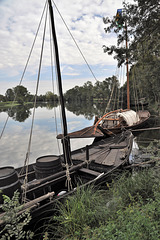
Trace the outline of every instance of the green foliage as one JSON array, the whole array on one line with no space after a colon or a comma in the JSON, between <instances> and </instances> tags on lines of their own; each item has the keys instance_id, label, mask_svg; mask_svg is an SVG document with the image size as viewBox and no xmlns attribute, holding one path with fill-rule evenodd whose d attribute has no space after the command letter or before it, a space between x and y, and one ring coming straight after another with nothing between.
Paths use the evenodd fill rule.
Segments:
<instances>
[{"instance_id":1,"label":"green foliage","mask_svg":"<svg viewBox=\"0 0 160 240\"><path fill-rule=\"evenodd\" d=\"M107 239L118 240L137 240L141 239L148 240L156 240L160 239L160 186L159 175L154 173L156 171L149 170L145 170L128 176L125 174L116 182L114 182L112 186L109 190L109 194L111 198L110 202L107 204L108 208L108 216L106 219L106 223L101 225L96 228L92 228L88 229L87 236L85 232L82 239L88 240L92 239L93 240L99 239L103 240Z\"/></svg>"},{"instance_id":2,"label":"green foliage","mask_svg":"<svg viewBox=\"0 0 160 240\"><path fill-rule=\"evenodd\" d=\"M107 224L95 229L90 230L90 233L88 233L89 237L84 236L84 238L82 239L91 240L89 239L95 240L99 239L104 240L108 239L117 240L138 240L142 239L147 240L158 240L160 237L160 232L159 230L160 222L155 215L156 211L156 210L160 211L160 205L157 201L141 206L138 204L133 205L135 206L127 207L126 209L117 211L116 216L113 220L111 217Z\"/></svg>"},{"instance_id":3,"label":"green foliage","mask_svg":"<svg viewBox=\"0 0 160 240\"><path fill-rule=\"evenodd\" d=\"M127 23L127 37L126 34L126 28L122 29L119 27L117 27L117 16L114 16L112 20L108 20L108 18L104 18L104 23L110 25L104 30L107 32L111 32L113 29L116 34L117 32L117 47L115 46L108 47L104 46L104 49L111 54L114 52L118 55L115 56L119 62L120 66L125 61L126 55L126 51L127 51L127 55L131 62L138 60L138 57L140 57L147 52L155 55L160 54L158 50L160 46L159 37L159 21L160 21L158 13L158 6L159 8L158 0L150 0L152 1L145 0L143 1L135 0L136 4L123 3L123 8L121 17L123 21ZM123 51L125 49L118 46L127 38L130 43L128 50ZM142 52L138 50L144 50ZM146 46L143 45L146 44Z\"/></svg>"},{"instance_id":4,"label":"green foliage","mask_svg":"<svg viewBox=\"0 0 160 240\"><path fill-rule=\"evenodd\" d=\"M13 101L15 96L14 91L13 90L9 88L9 90L8 88L5 94L5 100L8 101Z\"/></svg>"},{"instance_id":5,"label":"green foliage","mask_svg":"<svg viewBox=\"0 0 160 240\"><path fill-rule=\"evenodd\" d=\"M122 208L128 206L138 200L141 199L142 202L144 202L149 198L153 197L153 185L159 183L159 176L154 176L153 172L149 170L145 170L140 172L136 172L133 174L129 174L128 176L128 173L123 174L121 178L113 184L113 186L110 190L112 196L115 200Z\"/></svg>"},{"instance_id":6,"label":"green foliage","mask_svg":"<svg viewBox=\"0 0 160 240\"><path fill-rule=\"evenodd\" d=\"M34 102L35 98L35 96L31 94L30 93L27 88L21 85L19 85L11 89L10 88L6 90L5 96L1 95L0 96L0 101L4 102L9 101L14 101L19 104L22 105L27 102ZM58 101L58 96L55 94L49 91L44 95L37 96L37 102L49 102Z\"/></svg>"},{"instance_id":7,"label":"green foliage","mask_svg":"<svg viewBox=\"0 0 160 240\"><path fill-rule=\"evenodd\" d=\"M54 217L55 225L53 229L53 222L46 230L44 237L46 239L89 240L95 240L99 239L104 240L138 240L142 239L147 240L156 240L160 239L160 178L156 168L152 170L146 170L130 174L125 173L118 179L110 185L108 184L109 189L106 193L99 191L94 191L93 187L85 189L78 189L77 194L67 198L66 202L58 204L58 215Z\"/></svg>"},{"instance_id":8,"label":"green foliage","mask_svg":"<svg viewBox=\"0 0 160 240\"><path fill-rule=\"evenodd\" d=\"M58 101L58 99L57 95L54 94L50 91L48 91L45 95L47 103L48 102Z\"/></svg>"},{"instance_id":9,"label":"green foliage","mask_svg":"<svg viewBox=\"0 0 160 240\"><path fill-rule=\"evenodd\" d=\"M31 218L29 211L26 211L19 214L19 211L21 211L23 206L19 203L19 191L18 193L17 190L11 200L8 196L4 195L3 196L4 202L1 207L2 209L5 213L1 220L5 222L5 224L3 228L0 232L1 240L5 240L14 239L18 240L23 239L32 239L33 235L34 234L30 231L25 231L25 226L30 222Z\"/></svg>"},{"instance_id":10,"label":"green foliage","mask_svg":"<svg viewBox=\"0 0 160 240\"><path fill-rule=\"evenodd\" d=\"M105 52L106 52L110 55L114 54L114 58L117 59L118 65L119 66L126 62L126 58L128 57L129 63L133 64L130 72L131 90L130 92L133 92L133 84L136 88L139 93L139 97L145 97L151 101L156 103L160 102L160 96L159 92L160 84L159 80L160 70L159 71L160 55L159 56L160 49L159 26L160 25L159 10L159 0L145 0L143 1L139 0L135 0L135 4L123 3L123 9L121 19L125 22L127 27L122 28L117 25L116 16L115 16L110 21L108 18L104 18L104 23L109 24L105 29L106 33L113 31L117 34L117 46L114 45L110 46L103 46ZM128 42L128 48L121 46L124 40Z\"/></svg>"},{"instance_id":11,"label":"green foliage","mask_svg":"<svg viewBox=\"0 0 160 240\"><path fill-rule=\"evenodd\" d=\"M108 101L110 96L113 85L117 88L119 87L118 79L114 76L107 78L103 81L102 82L98 81L93 85L91 85L93 84L89 81L82 86L83 87L76 86L65 93L65 99L69 102L78 102L89 101L93 101L97 99L104 101Z\"/></svg>"},{"instance_id":12,"label":"green foliage","mask_svg":"<svg viewBox=\"0 0 160 240\"><path fill-rule=\"evenodd\" d=\"M56 239L56 237L66 239L80 239L84 229L90 228L94 228L94 227L99 225L104 222L104 220L106 217L106 211L104 211L105 205L104 197L100 191L95 191L93 187L87 187L86 189L80 188L82 189L78 188L74 195L66 199L64 203L59 203L58 206L58 215L53 217L55 218L51 219L55 221L55 227L53 227L53 223L52 222L46 230L49 234L51 232L49 239Z\"/></svg>"}]
</instances>

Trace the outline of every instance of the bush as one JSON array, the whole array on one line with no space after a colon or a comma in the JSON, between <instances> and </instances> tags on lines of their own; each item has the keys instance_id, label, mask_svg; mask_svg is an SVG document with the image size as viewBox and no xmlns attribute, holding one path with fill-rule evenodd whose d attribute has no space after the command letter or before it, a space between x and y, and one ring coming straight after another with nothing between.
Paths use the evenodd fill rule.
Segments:
<instances>
[{"instance_id":1,"label":"bush","mask_svg":"<svg viewBox=\"0 0 160 240\"><path fill-rule=\"evenodd\" d=\"M5 213L2 219L5 223L5 225L1 231L0 232L1 240L5 240L14 239L18 240L23 239L32 239L33 235L34 234L30 231L25 231L24 228L30 222L31 218L29 211L26 211L20 214L18 214L22 209L23 205L20 205L19 200L19 191L18 193L17 190L11 200L8 196L4 195L3 196L4 202L1 207L2 209Z\"/></svg>"},{"instance_id":2,"label":"bush","mask_svg":"<svg viewBox=\"0 0 160 240\"><path fill-rule=\"evenodd\" d=\"M107 224L101 226L95 229L90 229L90 232L88 232L87 237L83 234L83 239L88 240L95 240L99 239L104 240L139 240L141 239L146 240L159 240L160 238L160 222L159 218L160 208L159 198L158 201L152 201L149 203L145 205L140 206L142 205L137 204L130 206L123 210L118 210L114 216L114 218L110 218ZM158 210L158 214L156 213Z\"/></svg>"},{"instance_id":3,"label":"bush","mask_svg":"<svg viewBox=\"0 0 160 240\"><path fill-rule=\"evenodd\" d=\"M159 176L155 176L153 171L151 170L144 170L142 171L133 173L128 175L128 173L124 173L121 177L117 182L113 182L113 185L111 189L110 187L110 193L111 191L112 198L116 199L116 202L123 207L129 206L128 205L132 202L139 201L140 197L142 199L141 200L145 202L148 198L153 197L154 187L156 183L157 188L159 184Z\"/></svg>"}]
</instances>

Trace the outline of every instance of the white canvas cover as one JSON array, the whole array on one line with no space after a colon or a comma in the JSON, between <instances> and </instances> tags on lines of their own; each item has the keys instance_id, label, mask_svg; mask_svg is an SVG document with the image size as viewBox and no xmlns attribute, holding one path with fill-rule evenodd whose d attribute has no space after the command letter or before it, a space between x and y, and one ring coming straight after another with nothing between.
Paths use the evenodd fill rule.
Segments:
<instances>
[{"instance_id":1,"label":"white canvas cover","mask_svg":"<svg viewBox=\"0 0 160 240\"><path fill-rule=\"evenodd\" d=\"M138 115L135 111L131 110L128 110L128 111L120 113L117 114L118 117L122 117L126 122L128 126L131 126L136 123L140 120Z\"/></svg>"}]
</instances>

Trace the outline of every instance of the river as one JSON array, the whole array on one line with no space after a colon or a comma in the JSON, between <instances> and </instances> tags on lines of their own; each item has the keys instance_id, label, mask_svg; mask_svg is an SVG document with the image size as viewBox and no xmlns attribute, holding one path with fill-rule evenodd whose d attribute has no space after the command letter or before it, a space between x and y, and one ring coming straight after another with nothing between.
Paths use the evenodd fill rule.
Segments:
<instances>
[{"instance_id":1,"label":"river","mask_svg":"<svg viewBox=\"0 0 160 240\"><path fill-rule=\"evenodd\" d=\"M22 107L23 106L15 108L11 110L5 109L1 109L0 116L0 131L1 133L5 124L7 117L10 116L8 120L7 125L5 129L2 137L0 140L0 162L1 167L6 166L10 166L19 167L23 165L25 160L27 151L29 146L29 142L31 130L33 111L33 106L28 106ZM62 153L61 141L56 139L57 134L61 133L61 122L59 106L50 104L41 105L36 107L32 136L31 140L30 157L29 159L30 163L34 163L38 157L45 155L52 154L58 154ZM88 126L92 125L94 121L94 116L99 114L104 111L105 105L101 104L95 105L83 104L80 106L75 106L67 104L66 107L66 112L68 128L68 132L76 131ZM139 147L146 147L155 139L160 140L160 130L153 130L151 131L145 131L140 134L136 136L135 140ZM71 139L71 150L77 149L86 145L92 143L93 139ZM149 121L150 126L153 127L160 126L160 117L154 113L151 117Z\"/></svg>"}]
</instances>

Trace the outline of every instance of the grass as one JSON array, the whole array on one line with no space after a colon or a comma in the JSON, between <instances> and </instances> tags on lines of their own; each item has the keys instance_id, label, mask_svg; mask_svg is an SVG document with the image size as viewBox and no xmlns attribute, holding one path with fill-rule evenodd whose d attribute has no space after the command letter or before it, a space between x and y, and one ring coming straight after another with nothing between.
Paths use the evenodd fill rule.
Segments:
<instances>
[{"instance_id":1,"label":"grass","mask_svg":"<svg viewBox=\"0 0 160 240\"><path fill-rule=\"evenodd\" d=\"M160 239L160 177L157 169L155 170L145 170L132 174L124 173L118 180L109 185L106 183L110 190L106 191L95 190L92 186L85 189L78 189L74 195L67 198L63 204L59 203L57 207L58 213L56 216L52 217L45 230L44 239L83 240L95 240L99 239L103 240L141 240L139 239L148 240L156 240Z\"/></svg>"},{"instance_id":2,"label":"grass","mask_svg":"<svg viewBox=\"0 0 160 240\"><path fill-rule=\"evenodd\" d=\"M12 107L20 105L20 104L16 102L14 103L10 101L8 102L0 102L0 107Z\"/></svg>"},{"instance_id":3,"label":"grass","mask_svg":"<svg viewBox=\"0 0 160 240\"><path fill-rule=\"evenodd\" d=\"M57 206L57 216L53 217L45 232L47 232L50 240L53 239L80 239L83 234L84 230L89 227L94 228L101 225L106 217L105 204L104 192L98 190L94 190L93 186L85 188L78 188L75 194L67 198L64 203L59 202Z\"/></svg>"}]
</instances>

